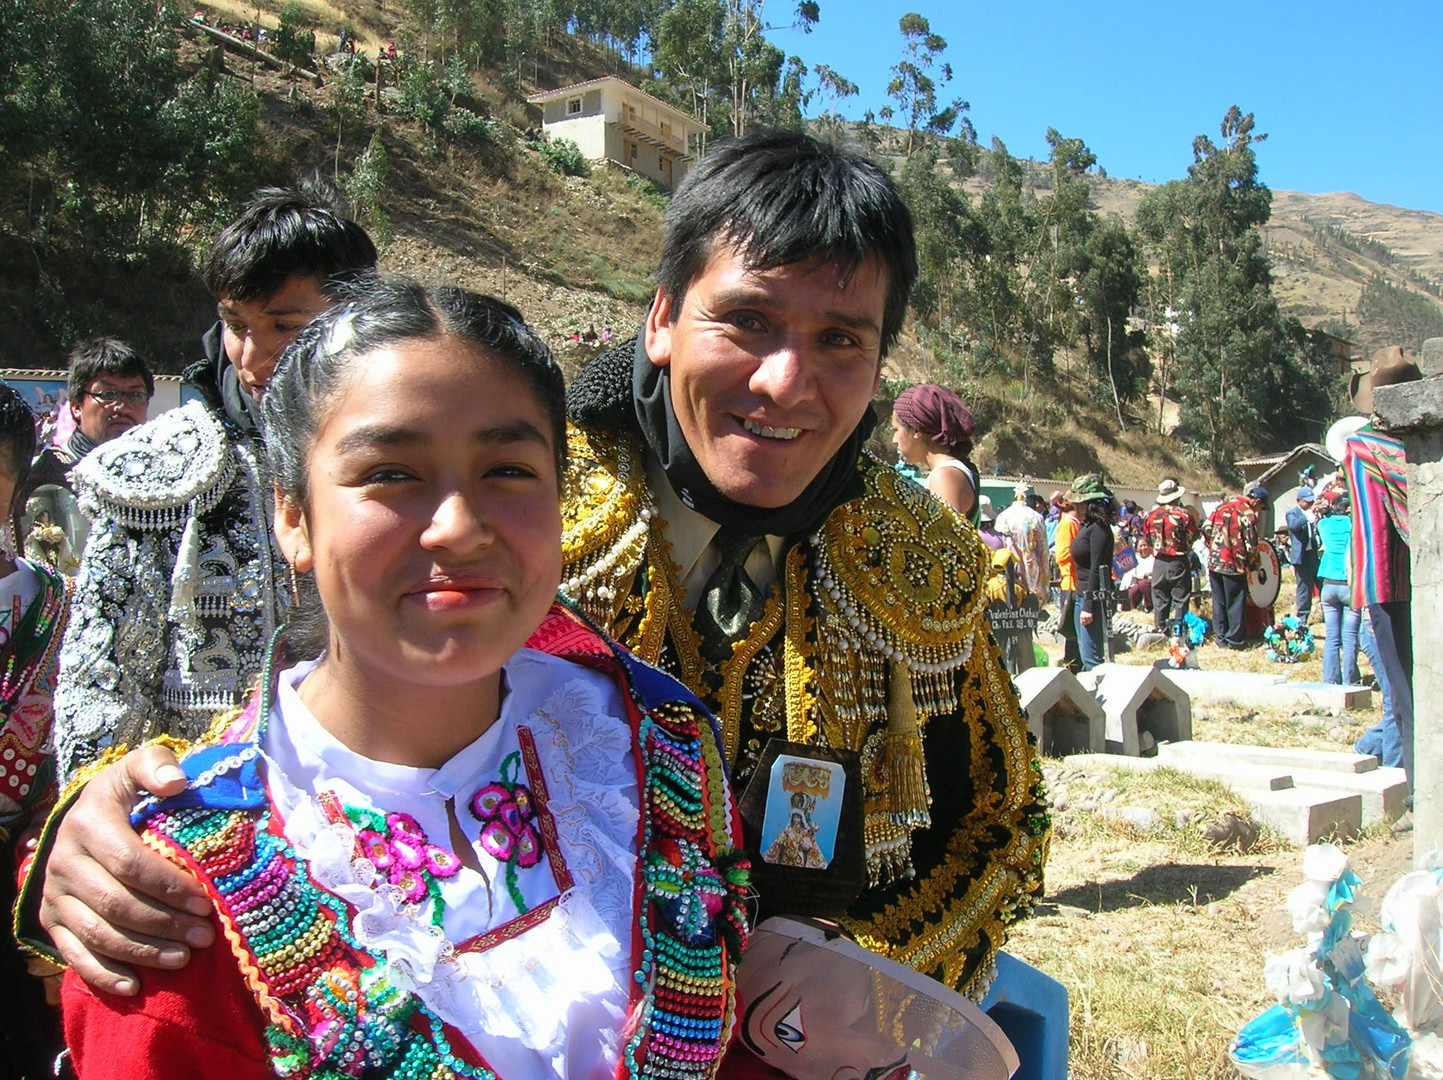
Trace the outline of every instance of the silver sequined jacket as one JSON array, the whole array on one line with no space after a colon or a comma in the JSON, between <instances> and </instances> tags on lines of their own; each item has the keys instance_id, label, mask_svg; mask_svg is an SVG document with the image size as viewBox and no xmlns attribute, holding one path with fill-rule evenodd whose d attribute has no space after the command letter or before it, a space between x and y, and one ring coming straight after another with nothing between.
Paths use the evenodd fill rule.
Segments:
<instances>
[{"instance_id":1,"label":"silver sequined jacket","mask_svg":"<svg viewBox=\"0 0 1443 1080\"><path fill-rule=\"evenodd\" d=\"M260 447L216 410L196 400L94 449L71 473L83 509L94 521L78 575L71 620L62 648L55 714L56 769L62 781L111 745L132 746L162 733L191 739L204 732L218 712L240 705L263 664L265 650L277 623L276 572L284 564L274 546L267 511L271 491Z\"/></svg>"}]
</instances>

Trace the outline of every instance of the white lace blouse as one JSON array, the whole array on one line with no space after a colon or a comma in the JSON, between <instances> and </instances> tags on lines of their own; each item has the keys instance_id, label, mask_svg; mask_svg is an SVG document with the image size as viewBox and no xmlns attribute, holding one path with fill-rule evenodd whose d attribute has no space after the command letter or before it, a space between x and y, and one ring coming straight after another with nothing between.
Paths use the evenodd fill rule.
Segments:
<instances>
[{"instance_id":1,"label":"white lace blouse","mask_svg":"<svg viewBox=\"0 0 1443 1080\"><path fill-rule=\"evenodd\" d=\"M538 652L522 649L505 667L506 692L497 723L437 770L373 761L350 750L318 724L295 690L318 660L284 671L263 740L268 786L287 838L310 866L314 880L356 909L351 930L360 944L388 963L390 981L415 992L437 1015L463 1033L501 1076L587 1080L615 1075L630 985L639 800L632 739L616 684L601 674ZM434 893L411 903L375 859L353 858L358 831L354 811L409 815L432 844L450 857L448 801L483 873L461 866L446 876L432 876L444 911L440 927L433 926ZM555 822L560 859L543 850L535 865L523 868L496 856L480 836L486 822L471 810L476 793L502 781L523 784ZM528 731L536 754L528 770L521 729Z\"/></svg>"}]
</instances>

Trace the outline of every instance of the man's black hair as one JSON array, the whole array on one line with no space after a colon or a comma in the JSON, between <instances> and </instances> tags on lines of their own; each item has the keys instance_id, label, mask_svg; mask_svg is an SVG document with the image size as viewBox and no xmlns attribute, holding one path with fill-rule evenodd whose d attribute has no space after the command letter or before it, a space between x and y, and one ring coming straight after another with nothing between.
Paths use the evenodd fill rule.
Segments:
<instances>
[{"instance_id":1,"label":"man's black hair","mask_svg":"<svg viewBox=\"0 0 1443 1080\"><path fill-rule=\"evenodd\" d=\"M236 220L226 227L214 243L206 268L206 284L214 298L244 302L271 296L292 276L316 278L329 296L334 286L375 268L378 256L375 246L363 228L341 212L332 193L318 180L308 180L292 188L263 188L256 192Z\"/></svg>"},{"instance_id":2,"label":"man's black hair","mask_svg":"<svg viewBox=\"0 0 1443 1080\"><path fill-rule=\"evenodd\" d=\"M14 482L16 494L22 490L28 477L36 445L35 416L21 394L9 384L0 379L0 465ZM2 507L0 511L8 516L12 507Z\"/></svg>"},{"instance_id":3,"label":"man's black hair","mask_svg":"<svg viewBox=\"0 0 1443 1080\"><path fill-rule=\"evenodd\" d=\"M83 341L73 347L68 356L68 371L67 392L69 400L77 402L88 391L95 380L104 376L122 377L137 376L142 378L148 394L154 395L154 377L149 367L129 344L114 338L98 337Z\"/></svg>"},{"instance_id":4,"label":"man's black hair","mask_svg":"<svg viewBox=\"0 0 1443 1080\"><path fill-rule=\"evenodd\" d=\"M835 263L850 275L871 255L887 275L888 289L881 336L881 352L884 357L900 331L917 268L912 219L893 182L879 166L855 152L797 133L759 133L718 144L689 172L678 187L666 215L662 256L655 279L673 301L673 313L718 248L730 247L741 253L750 269L763 270L816 261Z\"/></svg>"}]
</instances>

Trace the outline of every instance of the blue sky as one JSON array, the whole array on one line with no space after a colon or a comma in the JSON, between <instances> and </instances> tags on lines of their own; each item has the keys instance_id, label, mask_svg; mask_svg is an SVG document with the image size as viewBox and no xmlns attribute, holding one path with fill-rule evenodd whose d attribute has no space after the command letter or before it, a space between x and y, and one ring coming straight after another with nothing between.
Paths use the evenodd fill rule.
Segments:
<instances>
[{"instance_id":1,"label":"blue sky","mask_svg":"<svg viewBox=\"0 0 1443 1080\"><path fill-rule=\"evenodd\" d=\"M902 55L898 18L917 10L946 41L955 79L941 93L968 101L981 144L998 135L1015 156L1045 158L1047 126L1086 142L1110 175L1159 183L1185 175L1195 134L1217 137L1222 115L1234 103L1255 114L1258 129L1270 136L1257 150L1262 181L1276 189L1312 192L1352 191L1371 201L1443 213L1443 4L1436 0L1365 3L1234 2L1098 0L1070 3L1029 0L984 4L907 0L894 4L863 0L821 0L821 19L810 35L784 30L769 35L775 44L809 64L826 63L859 85L861 94L842 103L843 114L854 119L885 104L889 69ZM790 10L789 0L770 0L768 20L781 22Z\"/></svg>"}]
</instances>

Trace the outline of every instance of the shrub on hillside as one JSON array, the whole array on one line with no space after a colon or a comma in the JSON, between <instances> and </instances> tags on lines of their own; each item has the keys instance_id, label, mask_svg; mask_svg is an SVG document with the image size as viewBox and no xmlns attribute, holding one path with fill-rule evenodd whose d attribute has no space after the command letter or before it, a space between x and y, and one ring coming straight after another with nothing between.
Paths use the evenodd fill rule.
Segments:
<instances>
[{"instance_id":1,"label":"shrub on hillside","mask_svg":"<svg viewBox=\"0 0 1443 1080\"><path fill-rule=\"evenodd\" d=\"M434 65L426 61L412 64L403 74L398 85L399 93L392 107L397 114L408 119L413 119L434 127L442 127L451 107L449 97Z\"/></svg>"},{"instance_id":2,"label":"shrub on hillside","mask_svg":"<svg viewBox=\"0 0 1443 1080\"><path fill-rule=\"evenodd\" d=\"M344 183L344 191L358 220L365 226L383 251L389 245L393 237L391 222L384 208L384 201L387 195L389 174L389 156L382 141L381 132L377 131L372 136L366 148L356 160L352 171Z\"/></svg>"},{"instance_id":3,"label":"shrub on hillside","mask_svg":"<svg viewBox=\"0 0 1443 1080\"><path fill-rule=\"evenodd\" d=\"M278 58L289 63L304 67L310 64L315 48L316 40L314 31L311 27L311 18L302 6L294 0L290 0L282 8L272 50Z\"/></svg>"},{"instance_id":4,"label":"shrub on hillside","mask_svg":"<svg viewBox=\"0 0 1443 1080\"><path fill-rule=\"evenodd\" d=\"M572 176L587 176L591 170L589 164L576 143L568 139L545 139L533 145L544 160L560 174Z\"/></svg>"},{"instance_id":5,"label":"shrub on hillside","mask_svg":"<svg viewBox=\"0 0 1443 1080\"><path fill-rule=\"evenodd\" d=\"M443 122L444 131L457 143L476 150L492 149L505 143L504 125L492 117L478 114L469 109L457 107L448 112Z\"/></svg>"}]
</instances>

